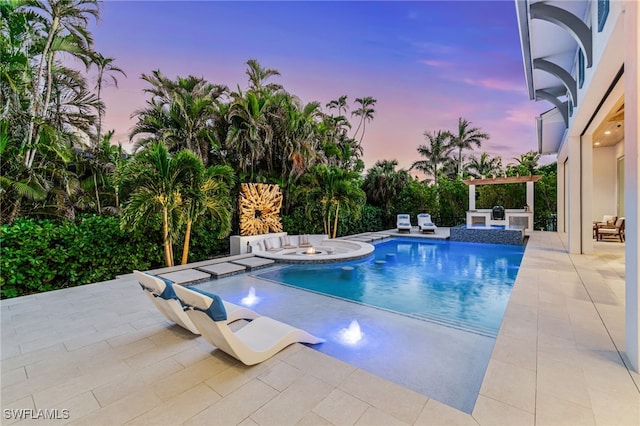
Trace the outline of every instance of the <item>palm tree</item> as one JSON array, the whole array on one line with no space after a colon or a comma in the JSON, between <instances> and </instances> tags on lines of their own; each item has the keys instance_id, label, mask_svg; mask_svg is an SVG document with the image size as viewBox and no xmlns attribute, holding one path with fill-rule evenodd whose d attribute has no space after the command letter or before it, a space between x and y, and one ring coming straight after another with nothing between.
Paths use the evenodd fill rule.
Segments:
<instances>
[{"instance_id":1,"label":"palm tree","mask_svg":"<svg viewBox=\"0 0 640 426\"><path fill-rule=\"evenodd\" d=\"M279 71L275 69L263 68L256 59L250 59L245 63L248 67L245 72L249 78L249 89L254 91L261 92L265 90L269 92L275 92L281 90L282 86L278 84L270 83L265 86L264 83L268 78L281 75Z\"/></svg>"},{"instance_id":2,"label":"palm tree","mask_svg":"<svg viewBox=\"0 0 640 426\"><path fill-rule=\"evenodd\" d=\"M459 117L458 124L457 133L451 135L451 145L458 150L457 164L458 174L461 178L464 170L463 167L463 158L462 151L466 149L471 149L472 144L480 148L483 140L489 139L489 135L481 132L479 128L471 127L471 123L462 117Z\"/></svg>"},{"instance_id":3,"label":"palm tree","mask_svg":"<svg viewBox=\"0 0 640 426\"><path fill-rule=\"evenodd\" d=\"M183 221L186 225L181 264L186 264L188 260L192 226L204 213L208 213L212 220L218 224L217 237L227 236L231 230L231 200L230 189L234 184L234 173L230 166L212 166L207 170L200 163L197 168L193 170L190 176L190 181L184 192L182 209Z\"/></svg>"},{"instance_id":4,"label":"palm tree","mask_svg":"<svg viewBox=\"0 0 640 426\"><path fill-rule=\"evenodd\" d=\"M115 58L103 56L101 53L95 52L92 55L92 63L96 66L98 73L96 82L97 98L100 103L102 99L101 93L105 77L109 77L114 86L118 88L118 81L113 74L115 73L119 73L126 77L127 77L126 73L120 68L114 65ZM96 140L99 144L103 135L101 133L102 129L102 123L104 115L104 109L98 110L98 120L96 132Z\"/></svg>"},{"instance_id":5,"label":"palm tree","mask_svg":"<svg viewBox=\"0 0 640 426\"><path fill-rule=\"evenodd\" d=\"M417 148L418 153L427 159L415 161L411 166L409 170L416 169L424 173L428 176L432 176L435 184L437 185L437 179L442 166L445 164L451 152L454 148L450 145L451 133L447 131L440 130L434 133L428 131L423 134L429 143L429 146L421 145Z\"/></svg>"},{"instance_id":6,"label":"palm tree","mask_svg":"<svg viewBox=\"0 0 640 426\"><path fill-rule=\"evenodd\" d=\"M137 137L136 146L142 146L159 141L167 143L172 153L186 148L195 153L207 165L212 141L211 134L213 130L212 119L217 108L217 99L227 91L226 86L210 84L203 79L191 76L185 78L179 77L174 81L164 76L159 70L154 70L151 75L142 74L142 78L152 86L144 91L152 95L145 108L136 111L133 115L139 117L130 134L131 140Z\"/></svg>"},{"instance_id":7,"label":"palm tree","mask_svg":"<svg viewBox=\"0 0 640 426\"><path fill-rule=\"evenodd\" d=\"M65 51L87 63L91 46L93 42L92 36L87 27L91 15L97 20L99 16L99 6L97 0L34 0L25 4L38 15L37 28L41 32L43 45L36 74L33 80L30 100L29 113L30 120L24 145L26 146L25 164L29 170L32 166L37 152L34 142L40 129L35 124L48 115L50 98L53 84L55 57L57 51Z\"/></svg>"},{"instance_id":8,"label":"palm tree","mask_svg":"<svg viewBox=\"0 0 640 426\"><path fill-rule=\"evenodd\" d=\"M341 95L337 100L333 100L326 104L326 106L329 110L336 109L337 109L338 115L340 116L347 111L348 107L347 102L347 96L345 95Z\"/></svg>"},{"instance_id":9,"label":"palm tree","mask_svg":"<svg viewBox=\"0 0 640 426\"><path fill-rule=\"evenodd\" d=\"M366 122L372 120L375 112L373 108L376 104L377 100L369 96L362 98L356 98L355 101L357 103L361 106L351 113L354 115L360 117L359 123L353 136L355 140L361 127L362 131L359 141L360 144L363 139L365 131Z\"/></svg>"},{"instance_id":10,"label":"palm tree","mask_svg":"<svg viewBox=\"0 0 640 426\"><path fill-rule=\"evenodd\" d=\"M466 167L472 177L481 178L502 173L502 161L500 157L490 157L487 152L483 152L479 158L474 156L471 159L469 163L467 163Z\"/></svg>"},{"instance_id":11,"label":"palm tree","mask_svg":"<svg viewBox=\"0 0 640 426\"><path fill-rule=\"evenodd\" d=\"M356 219L359 215L361 207L366 201L366 195L360 187L359 174L336 167L323 165L314 166L310 174L305 175L306 185L300 188L299 193L307 202L306 207L308 215L312 213L314 207L319 206L322 212L324 231L331 238L335 238L337 234L338 220L341 208L348 213L352 214Z\"/></svg>"},{"instance_id":12,"label":"palm tree","mask_svg":"<svg viewBox=\"0 0 640 426\"><path fill-rule=\"evenodd\" d=\"M373 205L377 205L383 207L386 213L389 213L391 209L391 203L393 199L411 179L410 174L405 170L395 170L399 163L395 160L383 160L375 163L373 167L369 169L364 179L363 189L367 195L367 200Z\"/></svg>"},{"instance_id":13,"label":"palm tree","mask_svg":"<svg viewBox=\"0 0 640 426\"><path fill-rule=\"evenodd\" d=\"M521 154L519 158L513 158L516 162L516 164L511 164L507 165L507 174L510 176L519 175L524 176L537 174L538 164L541 154L534 151L530 151L524 154Z\"/></svg>"},{"instance_id":14,"label":"palm tree","mask_svg":"<svg viewBox=\"0 0 640 426\"><path fill-rule=\"evenodd\" d=\"M149 221L160 214L162 224L163 244L166 266L174 266L172 243L177 234L180 217L180 209L183 203L183 197L193 181L193 173L203 165L198 157L189 150L182 150L172 157L163 143L153 143L150 147L137 154L132 162L127 165L121 182L122 186L131 185L133 189L128 199L123 205L121 217L121 229L141 229L146 226Z\"/></svg>"},{"instance_id":15,"label":"palm tree","mask_svg":"<svg viewBox=\"0 0 640 426\"><path fill-rule=\"evenodd\" d=\"M272 168L268 160L272 158L271 153L272 148L271 143L273 139L273 129L267 117L271 102L271 98L267 96L260 96L255 92L249 91L245 94L238 92L232 94L233 100L228 112L228 119L231 123L227 148L232 150L239 161L239 165L242 172L249 172L250 180L254 180L255 176L262 174L261 165L268 171Z\"/></svg>"}]
</instances>

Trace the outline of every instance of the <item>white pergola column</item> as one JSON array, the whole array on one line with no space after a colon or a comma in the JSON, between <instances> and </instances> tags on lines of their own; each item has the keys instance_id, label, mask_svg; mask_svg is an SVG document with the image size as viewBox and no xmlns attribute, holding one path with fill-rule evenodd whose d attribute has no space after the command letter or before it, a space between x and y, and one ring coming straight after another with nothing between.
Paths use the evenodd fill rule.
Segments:
<instances>
[{"instance_id":1,"label":"white pergola column","mask_svg":"<svg viewBox=\"0 0 640 426\"><path fill-rule=\"evenodd\" d=\"M534 206L534 182L532 181L528 181L530 182L526 182L526 203L529 207L531 212L533 212Z\"/></svg>"},{"instance_id":2,"label":"white pergola column","mask_svg":"<svg viewBox=\"0 0 640 426\"><path fill-rule=\"evenodd\" d=\"M475 186L476 185L469 185L469 210L475 210L476 208Z\"/></svg>"},{"instance_id":3,"label":"white pergola column","mask_svg":"<svg viewBox=\"0 0 640 426\"><path fill-rule=\"evenodd\" d=\"M640 317L639 313L640 295L638 288L640 255L638 249L638 241L640 237L639 223L640 205L639 197L640 181L640 169L639 148L640 132L638 124L640 120L640 112L638 105L640 98L640 83L638 62L640 58L640 47L638 26L640 22L640 9L635 0L630 0L625 3L624 23L625 33L625 59L624 82L625 88L624 97L625 103L624 146L625 176L624 174L626 240L625 249L625 352L634 371L640 372Z\"/></svg>"}]
</instances>

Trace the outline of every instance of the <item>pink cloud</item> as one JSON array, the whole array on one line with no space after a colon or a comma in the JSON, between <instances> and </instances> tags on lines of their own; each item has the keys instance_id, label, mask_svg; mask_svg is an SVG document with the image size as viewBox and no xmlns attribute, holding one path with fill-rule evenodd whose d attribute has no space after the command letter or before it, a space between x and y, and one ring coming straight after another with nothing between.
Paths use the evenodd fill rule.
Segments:
<instances>
[{"instance_id":1,"label":"pink cloud","mask_svg":"<svg viewBox=\"0 0 640 426\"><path fill-rule=\"evenodd\" d=\"M425 65L437 68L445 68L453 66L453 63L447 61L437 60L423 60L419 62Z\"/></svg>"},{"instance_id":2,"label":"pink cloud","mask_svg":"<svg viewBox=\"0 0 640 426\"><path fill-rule=\"evenodd\" d=\"M471 78L463 78L461 81L469 85L485 88L509 92L521 93L522 94L526 93L525 89L521 83L517 83L510 81L503 80L494 78L490 78L475 80Z\"/></svg>"}]
</instances>

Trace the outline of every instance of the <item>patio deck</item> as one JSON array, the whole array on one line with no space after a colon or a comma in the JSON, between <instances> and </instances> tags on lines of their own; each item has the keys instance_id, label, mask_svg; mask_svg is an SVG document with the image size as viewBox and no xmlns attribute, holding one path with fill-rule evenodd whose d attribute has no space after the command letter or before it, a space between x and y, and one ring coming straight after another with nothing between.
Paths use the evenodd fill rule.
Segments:
<instances>
[{"instance_id":1,"label":"patio deck","mask_svg":"<svg viewBox=\"0 0 640 426\"><path fill-rule=\"evenodd\" d=\"M211 347L206 341L168 323L142 293L132 274L111 281L1 301L2 425L17 422L15 409L34 416L40 414L35 410L59 410L57 424L188 424L245 425L326 424L345 425L396 424L543 425L552 424L593 425L640 425L640 376L626 368L620 351L624 350L624 244L597 241L595 255L572 256L566 253L563 235L533 231L531 236L474 410L471 416L300 344L292 346L266 362L249 368Z\"/></svg>"}]
</instances>

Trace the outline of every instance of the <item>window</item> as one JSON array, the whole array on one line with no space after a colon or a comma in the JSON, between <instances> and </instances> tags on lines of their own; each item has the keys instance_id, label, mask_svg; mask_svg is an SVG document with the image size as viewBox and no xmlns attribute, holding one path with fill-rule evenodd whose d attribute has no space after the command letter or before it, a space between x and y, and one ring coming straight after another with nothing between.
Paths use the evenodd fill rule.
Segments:
<instances>
[{"instance_id":1,"label":"window","mask_svg":"<svg viewBox=\"0 0 640 426\"><path fill-rule=\"evenodd\" d=\"M598 0L597 4L598 18L598 32L601 32L603 29L607 19L609 11L609 0Z\"/></svg>"},{"instance_id":2,"label":"window","mask_svg":"<svg viewBox=\"0 0 640 426\"><path fill-rule=\"evenodd\" d=\"M573 116L573 112L574 108L573 101L570 99L569 98L568 105L568 112L569 116Z\"/></svg>"},{"instance_id":3,"label":"window","mask_svg":"<svg viewBox=\"0 0 640 426\"><path fill-rule=\"evenodd\" d=\"M582 88L584 83L585 75L585 60L584 55L582 49L578 49L578 74L579 88Z\"/></svg>"}]
</instances>

